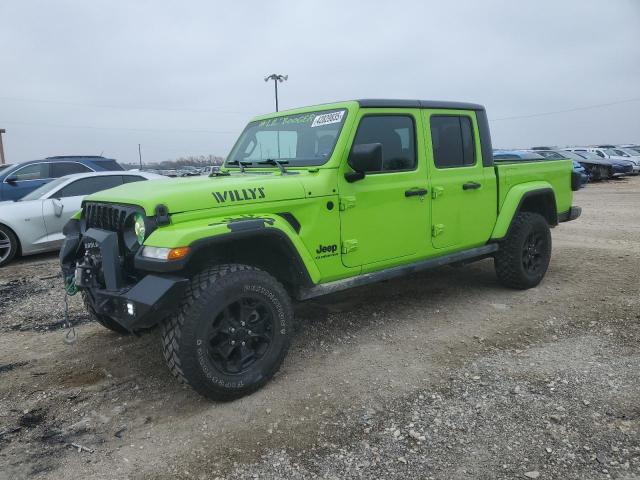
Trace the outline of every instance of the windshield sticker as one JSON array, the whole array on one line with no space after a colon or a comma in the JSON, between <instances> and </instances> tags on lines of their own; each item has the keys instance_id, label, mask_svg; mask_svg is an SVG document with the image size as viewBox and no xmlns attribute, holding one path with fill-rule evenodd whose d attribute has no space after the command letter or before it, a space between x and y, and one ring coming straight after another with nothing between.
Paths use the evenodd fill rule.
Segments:
<instances>
[{"instance_id":1,"label":"windshield sticker","mask_svg":"<svg viewBox=\"0 0 640 480\"><path fill-rule=\"evenodd\" d=\"M315 117L311 125L311 128L322 126L330 124L339 123L341 122L345 112L345 110L319 115Z\"/></svg>"}]
</instances>

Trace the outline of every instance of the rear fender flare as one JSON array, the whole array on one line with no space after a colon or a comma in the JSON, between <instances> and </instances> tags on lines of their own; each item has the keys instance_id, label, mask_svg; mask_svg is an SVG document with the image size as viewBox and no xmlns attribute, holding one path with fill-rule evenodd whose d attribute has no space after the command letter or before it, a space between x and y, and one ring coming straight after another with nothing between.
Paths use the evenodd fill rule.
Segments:
<instances>
[{"instance_id":1,"label":"rear fender flare","mask_svg":"<svg viewBox=\"0 0 640 480\"><path fill-rule=\"evenodd\" d=\"M547 219L551 226L557 225L557 207L556 200L553 188L550 183L543 181L536 181L515 185L509 190L501 207L494 229L490 238L494 241L502 239L507 235L512 222L514 218L520 211L525 200L534 197L547 197L551 196L553 200L554 218Z\"/></svg>"}]
</instances>

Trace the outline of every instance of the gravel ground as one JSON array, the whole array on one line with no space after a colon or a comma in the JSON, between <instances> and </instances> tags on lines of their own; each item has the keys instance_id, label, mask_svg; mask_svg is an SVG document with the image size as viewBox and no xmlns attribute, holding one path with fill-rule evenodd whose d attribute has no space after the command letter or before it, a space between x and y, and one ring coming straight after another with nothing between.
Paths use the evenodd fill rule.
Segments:
<instances>
[{"instance_id":1,"label":"gravel ground","mask_svg":"<svg viewBox=\"0 0 640 480\"><path fill-rule=\"evenodd\" d=\"M80 336L76 345L64 345L64 308L55 255L26 258L0 270L0 478L62 479L264 478L601 479L640 479L640 281L640 177L592 185L576 194L575 204L583 206L583 217L553 230L554 252L549 272L540 287L522 293L498 286L490 259L460 268L448 267L343 293L298 305L296 309L302 328L280 373L261 391L232 403L209 403L176 383L163 365L156 331L137 337L120 337L88 321L78 295L69 299L69 314Z\"/></svg>"}]
</instances>

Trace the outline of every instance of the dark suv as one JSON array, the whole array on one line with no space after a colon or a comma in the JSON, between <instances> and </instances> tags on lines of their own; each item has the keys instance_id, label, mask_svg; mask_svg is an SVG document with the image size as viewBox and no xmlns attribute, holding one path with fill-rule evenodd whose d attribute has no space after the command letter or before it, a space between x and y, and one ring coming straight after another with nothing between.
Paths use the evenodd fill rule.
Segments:
<instances>
[{"instance_id":1,"label":"dark suv","mask_svg":"<svg viewBox=\"0 0 640 480\"><path fill-rule=\"evenodd\" d=\"M124 170L115 160L97 156L57 156L39 160L29 161L17 164L3 166L0 170L0 201L17 200L44 184L56 178L71 174L95 171L109 171Z\"/></svg>"}]
</instances>

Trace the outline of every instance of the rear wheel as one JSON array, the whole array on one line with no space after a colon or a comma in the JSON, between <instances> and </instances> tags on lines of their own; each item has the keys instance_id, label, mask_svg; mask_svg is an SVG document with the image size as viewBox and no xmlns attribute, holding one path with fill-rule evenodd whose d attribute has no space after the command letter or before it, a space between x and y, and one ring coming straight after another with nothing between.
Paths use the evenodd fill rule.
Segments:
<instances>
[{"instance_id":1,"label":"rear wheel","mask_svg":"<svg viewBox=\"0 0 640 480\"><path fill-rule=\"evenodd\" d=\"M0 267L4 266L13 260L16 255L18 251L18 242L17 238L11 229L3 225L0 225Z\"/></svg>"},{"instance_id":2,"label":"rear wheel","mask_svg":"<svg viewBox=\"0 0 640 480\"><path fill-rule=\"evenodd\" d=\"M293 314L290 300L283 286L274 278L266 272L244 265L231 264L208 267L193 278L176 313L162 323L161 332L163 351L168 367L179 380L189 385L200 394L214 400L230 400L250 393L262 387L278 370L288 350L293 330Z\"/></svg>"},{"instance_id":3,"label":"rear wheel","mask_svg":"<svg viewBox=\"0 0 640 480\"><path fill-rule=\"evenodd\" d=\"M536 213L524 212L516 215L507 236L501 244L499 249L495 256L495 269L499 281L510 288L525 289L538 285L546 273L549 264L551 253L551 236L549 227L544 217Z\"/></svg>"}]
</instances>

